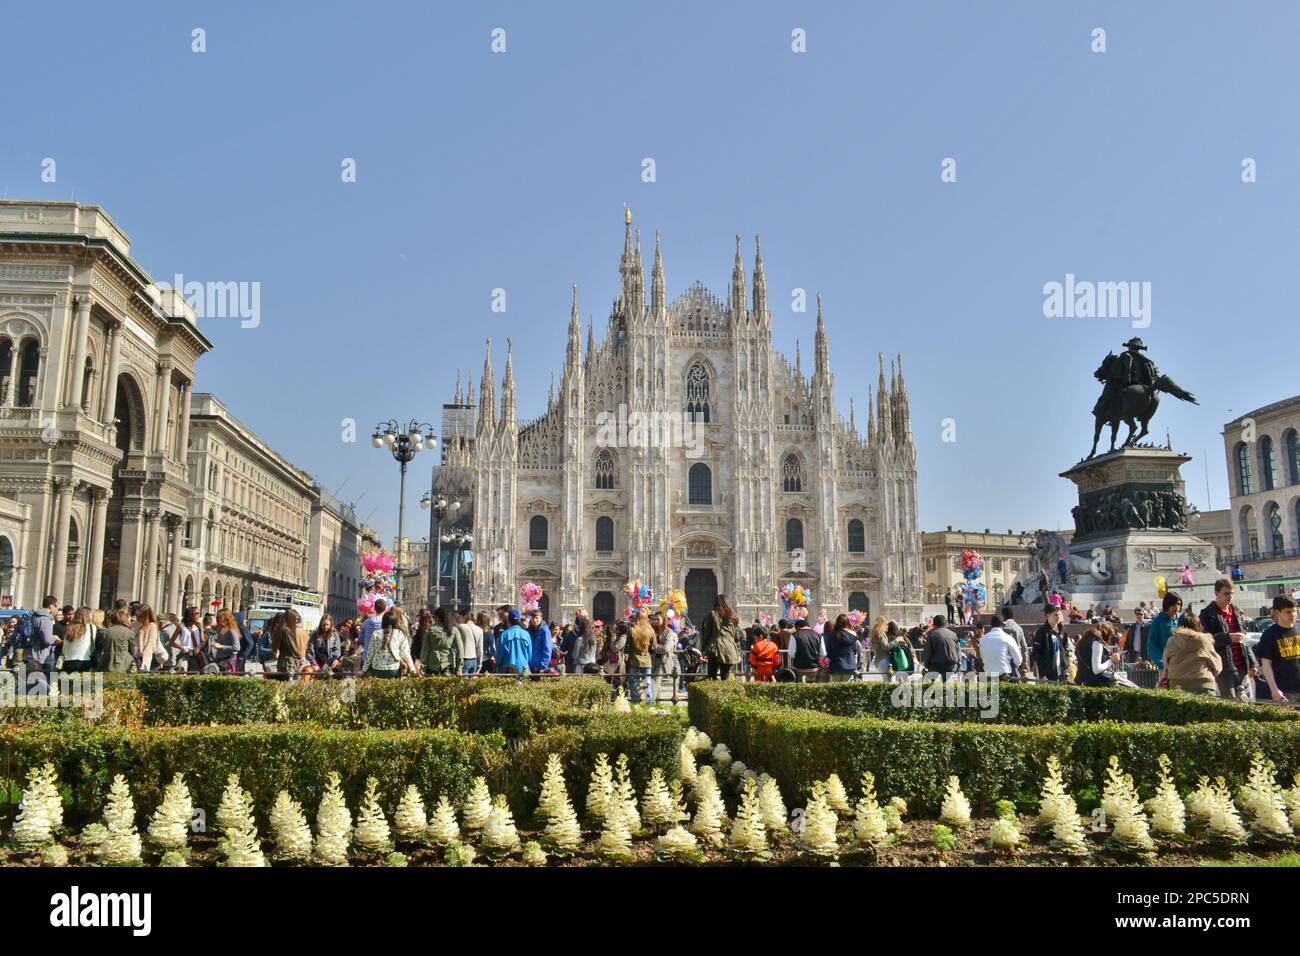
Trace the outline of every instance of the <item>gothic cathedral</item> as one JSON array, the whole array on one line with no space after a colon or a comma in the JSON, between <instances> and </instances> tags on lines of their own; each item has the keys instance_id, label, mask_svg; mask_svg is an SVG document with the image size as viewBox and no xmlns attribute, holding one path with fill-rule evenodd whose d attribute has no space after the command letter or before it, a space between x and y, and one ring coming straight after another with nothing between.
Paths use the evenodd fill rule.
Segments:
<instances>
[{"instance_id":1,"label":"gothic cathedral","mask_svg":"<svg viewBox=\"0 0 1300 956\"><path fill-rule=\"evenodd\" d=\"M887 379L882 356L875 399L869 393L866 437L838 412L819 296L813 373L806 379L797 350L794 364L774 352L761 251L756 248L752 295L748 295L738 236L729 298L725 303L697 282L670 304L658 234L647 304L639 232L634 234L628 212L620 267L621 289L599 344L589 326L584 352L575 288L561 382L542 416L526 423L517 419L512 357L508 349L498 412L489 340L479 395L456 400L460 408L477 407L475 426L445 450L447 464L468 477L473 508L473 602L476 609L518 603L520 586L531 580L545 588L544 611L556 621L583 605L597 618L612 620L624 612L623 582L636 577L660 594L676 586L686 591L691 619L698 623L724 592L746 624L764 611L779 616L778 588L787 581L802 582L831 617L854 608L911 623L919 617L922 602L915 449L900 358Z\"/></svg>"}]
</instances>

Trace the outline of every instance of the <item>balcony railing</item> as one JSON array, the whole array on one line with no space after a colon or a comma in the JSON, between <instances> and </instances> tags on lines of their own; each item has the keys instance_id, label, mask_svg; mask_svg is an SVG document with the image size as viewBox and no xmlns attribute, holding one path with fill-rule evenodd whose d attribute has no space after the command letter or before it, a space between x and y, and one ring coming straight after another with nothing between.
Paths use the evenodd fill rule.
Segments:
<instances>
[{"instance_id":1,"label":"balcony railing","mask_svg":"<svg viewBox=\"0 0 1300 956\"><path fill-rule=\"evenodd\" d=\"M1229 555L1223 559L1229 564L1242 564L1250 562L1292 558L1300 558L1300 547L1281 550L1269 550L1261 549L1253 554Z\"/></svg>"}]
</instances>

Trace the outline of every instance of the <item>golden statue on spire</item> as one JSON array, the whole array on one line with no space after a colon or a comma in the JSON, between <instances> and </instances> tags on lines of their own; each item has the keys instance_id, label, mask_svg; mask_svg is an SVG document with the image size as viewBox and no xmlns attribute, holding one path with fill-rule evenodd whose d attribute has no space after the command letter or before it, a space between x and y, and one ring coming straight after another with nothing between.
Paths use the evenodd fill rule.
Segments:
<instances>
[{"instance_id":1,"label":"golden statue on spire","mask_svg":"<svg viewBox=\"0 0 1300 956\"><path fill-rule=\"evenodd\" d=\"M629 207L625 202L625 224L631 224L632 220L632 215Z\"/></svg>"}]
</instances>

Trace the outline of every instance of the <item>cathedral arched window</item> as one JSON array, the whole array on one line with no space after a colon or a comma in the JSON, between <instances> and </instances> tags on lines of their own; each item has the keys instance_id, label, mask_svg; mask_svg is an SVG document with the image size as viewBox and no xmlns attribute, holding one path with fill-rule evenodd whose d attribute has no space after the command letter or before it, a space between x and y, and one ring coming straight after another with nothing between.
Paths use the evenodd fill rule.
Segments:
<instances>
[{"instance_id":1,"label":"cathedral arched window","mask_svg":"<svg viewBox=\"0 0 1300 956\"><path fill-rule=\"evenodd\" d=\"M529 550L534 551L548 551L549 531L547 519L541 515L534 515L529 521Z\"/></svg>"},{"instance_id":2,"label":"cathedral arched window","mask_svg":"<svg viewBox=\"0 0 1300 956\"><path fill-rule=\"evenodd\" d=\"M614 524L612 518L605 516L597 517L595 525L596 551L614 551Z\"/></svg>"},{"instance_id":3,"label":"cathedral arched window","mask_svg":"<svg viewBox=\"0 0 1300 956\"><path fill-rule=\"evenodd\" d=\"M1238 444L1236 451L1238 484L1240 495L1248 495L1254 492L1249 449L1244 442Z\"/></svg>"},{"instance_id":4,"label":"cathedral arched window","mask_svg":"<svg viewBox=\"0 0 1300 956\"><path fill-rule=\"evenodd\" d=\"M1266 511L1266 516L1272 550L1275 556L1280 556L1285 550L1285 541L1283 531L1282 515L1279 506L1275 503L1270 503Z\"/></svg>"},{"instance_id":5,"label":"cathedral arched window","mask_svg":"<svg viewBox=\"0 0 1300 956\"><path fill-rule=\"evenodd\" d=\"M848 524L847 532L848 552L855 554L863 554L865 551L865 538L864 525L862 521L858 519L851 519Z\"/></svg>"},{"instance_id":6,"label":"cathedral arched window","mask_svg":"<svg viewBox=\"0 0 1300 956\"><path fill-rule=\"evenodd\" d=\"M697 362L689 368L686 378L686 413L690 421L710 422L710 382L708 372L704 365Z\"/></svg>"},{"instance_id":7,"label":"cathedral arched window","mask_svg":"<svg viewBox=\"0 0 1300 956\"><path fill-rule=\"evenodd\" d=\"M614 489L616 485L616 471L613 453L607 448L602 448L597 452L594 463L594 488L599 489Z\"/></svg>"},{"instance_id":8,"label":"cathedral arched window","mask_svg":"<svg viewBox=\"0 0 1300 956\"><path fill-rule=\"evenodd\" d=\"M782 490L786 492L801 492L803 481L802 465L797 455L789 452L782 461Z\"/></svg>"},{"instance_id":9,"label":"cathedral arched window","mask_svg":"<svg viewBox=\"0 0 1300 956\"><path fill-rule=\"evenodd\" d=\"M711 471L708 465L701 463L695 463L690 469L688 475L688 484L689 504L694 505L707 505L712 504L712 492Z\"/></svg>"},{"instance_id":10,"label":"cathedral arched window","mask_svg":"<svg viewBox=\"0 0 1300 956\"><path fill-rule=\"evenodd\" d=\"M785 535L786 539L786 552L792 552L803 549L804 545L803 525L801 520L794 518L789 518L786 523Z\"/></svg>"}]
</instances>

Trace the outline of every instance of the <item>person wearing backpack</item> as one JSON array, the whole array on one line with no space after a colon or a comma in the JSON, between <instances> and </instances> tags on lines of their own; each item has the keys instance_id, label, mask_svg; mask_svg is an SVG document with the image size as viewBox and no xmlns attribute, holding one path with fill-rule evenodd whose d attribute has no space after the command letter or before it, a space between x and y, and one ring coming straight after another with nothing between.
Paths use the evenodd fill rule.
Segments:
<instances>
[{"instance_id":1,"label":"person wearing backpack","mask_svg":"<svg viewBox=\"0 0 1300 956\"><path fill-rule=\"evenodd\" d=\"M707 673L708 679L729 679L732 667L739 662L740 657L737 640L738 618L722 593L715 598L713 609L701 625L700 632L702 650L708 661Z\"/></svg>"},{"instance_id":2,"label":"person wearing backpack","mask_svg":"<svg viewBox=\"0 0 1300 956\"><path fill-rule=\"evenodd\" d=\"M847 615L839 614L825 641L829 667L829 678L832 683L847 681L858 669L858 639L856 633L849 627Z\"/></svg>"}]
</instances>

